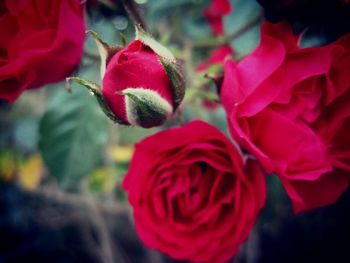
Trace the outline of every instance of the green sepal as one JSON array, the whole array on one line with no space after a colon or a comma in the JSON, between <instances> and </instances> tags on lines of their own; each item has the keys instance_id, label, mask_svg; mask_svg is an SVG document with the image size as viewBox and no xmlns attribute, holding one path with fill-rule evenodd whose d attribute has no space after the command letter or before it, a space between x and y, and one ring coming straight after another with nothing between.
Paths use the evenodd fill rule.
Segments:
<instances>
[{"instance_id":1,"label":"green sepal","mask_svg":"<svg viewBox=\"0 0 350 263\"><path fill-rule=\"evenodd\" d=\"M103 96L100 88L97 84L87 80L82 79L78 77L68 77L70 78L66 78L68 89L70 89L70 82L72 81L88 89L90 92L96 99L99 104L100 107L107 117L113 121L114 122L120 124L127 125L129 124L120 119L113 113L108 105L105 100Z\"/></svg>"},{"instance_id":2,"label":"green sepal","mask_svg":"<svg viewBox=\"0 0 350 263\"><path fill-rule=\"evenodd\" d=\"M175 62L175 58L171 51L157 41L138 24L136 24L135 27L136 35L136 39L140 40L141 42L149 47L158 55L164 60L165 60L169 63L171 63Z\"/></svg>"},{"instance_id":3,"label":"green sepal","mask_svg":"<svg viewBox=\"0 0 350 263\"><path fill-rule=\"evenodd\" d=\"M101 78L103 78L106 68L108 63L112 57L114 55L124 47L118 45L110 46L100 38L98 34L95 31L89 30L86 32L89 33L94 39L96 43L99 53L101 61L101 65L100 70Z\"/></svg>"},{"instance_id":4,"label":"green sepal","mask_svg":"<svg viewBox=\"0 0 350 263\"><path fill-rule=\"evenodd\" d=\"M184 97L185 91L185 80L182 71L182 67L176 60L173 54L164 46L157 41L138 24L135 25L136 31L136 39L138 39L143 43L151 48L159 57L161 62L165 69L167 74L171 81L174 97L174 103L173 105L175 110L179 106Z\"/></svg>"},{"instance_id":5,"label":"green sepal","mask_svg":"<svg viewBox=\"0 0 350 263\"><path fill-rule=\"evenodd\" d=\"M172 113L173 108L168 102L159 96L156 92L139 88L132 88L124 90L119 93L126 96L125 100L126 106L127 115L129 123L133 125L137 125L145 128L149 128L162 125L168 118ZM140 93L139 90L142 90L144 94ZM147 92L150 95L146 95Z\"/></svg>"},{"instance_id":6,"label":"green sepal","mask_svg":"<svg viewBox=\"0 0 350 263\"><path fill-rule=\"evenodd\" d=\"M183 99L185 94L185 78L184 78L181 65L175 62L170 63L162 58L160 60L167 74L170 79L172 87L174 98L174 109L175 109L179 106Z\"/></svg>"}]
</instances>

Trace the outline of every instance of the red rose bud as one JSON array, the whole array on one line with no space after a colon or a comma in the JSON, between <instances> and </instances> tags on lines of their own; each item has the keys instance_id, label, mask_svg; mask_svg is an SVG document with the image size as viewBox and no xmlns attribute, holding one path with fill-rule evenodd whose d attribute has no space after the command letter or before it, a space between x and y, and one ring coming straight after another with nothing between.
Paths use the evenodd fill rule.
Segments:
<instances>
[{"instance_id":1,"label":"red rose bud","mask_svg":"<svg viewBox=\"0 0 350 263\"><path fill-rule=\"evenodd\" d=\"M139 40L134 40L126 47L113 56L107 66L106 71L103 77L102 93L113 113L126 123L134 125L139 125L143 127L151 127L161 125L172 113L174 109L174 96L170 79L164 67L161 63L158 55L149 47L144 44Z\"/></svg>"},{"instance_id":2,"label":"red rose bud","mask_svg":"<svg viewBox=\"0 0 350 263\"><path fill-rule=\"evenodd\" d=\"M99 38L96 33L91 32L96 41L101 57L101 68L102 88L100 89L96 84L76 78L70 78L90 89L95 95L105 113L114 121L120 124L129 125L135 125L147 128L158 126L163 124L173 113L177 108L182 100L184 95L184 80L182 76L180 68L171 52L157 42L145 32L141 29L137 27L136 34L136 40L132 41L126 48L116 47L110 47Z\"/></svg>"}]
</instances>

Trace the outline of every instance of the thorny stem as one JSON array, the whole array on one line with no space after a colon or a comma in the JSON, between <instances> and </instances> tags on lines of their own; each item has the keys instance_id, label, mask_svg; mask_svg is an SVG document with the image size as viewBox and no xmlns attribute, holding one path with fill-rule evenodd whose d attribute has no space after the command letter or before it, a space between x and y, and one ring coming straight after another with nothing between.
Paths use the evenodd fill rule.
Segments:
<instances>
[{"instance_id":1,"label":"thorny stem","mask_svg":"<svg viewBox=\"0 0 350 263\"><path fill-rule=\"evenodd\" d=\"M147 31L147 27L142 15L141 14L139 9L137 6L137 5L134 0L120 0L123 6L128 13L130 17L135 23L140 25L145 31Z\"/></svg>"}]
</instances>

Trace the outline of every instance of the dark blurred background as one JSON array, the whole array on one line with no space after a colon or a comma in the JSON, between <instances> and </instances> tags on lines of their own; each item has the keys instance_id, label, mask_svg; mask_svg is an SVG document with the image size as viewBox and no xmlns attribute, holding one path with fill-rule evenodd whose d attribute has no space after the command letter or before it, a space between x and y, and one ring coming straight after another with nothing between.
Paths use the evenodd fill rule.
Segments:
<instances>
[{"instance_id":1,"label":"dark blurred background","mask_svg":"<svg viewBox=\"0 0 350 263\"><path fill-rule=\"evenodd\" d=\"M62 196L48 192L30 193L13 184L0 184L0 263L30 262L49 262L53 263L88 262L94 263L113 262L128 262L133 263L150 262L176 262L154 251L147 250L140 242L136 236L127 208L89 203L88 199L84 199L74 196ZM249 239L232 262L237 263L326 262L343 263L350 262L349 240L350 234L350 190L343 194L339 202L331 206L298 215L292 215L288 203L274 205L276 215L271 218L266 218L256 226ZM267 211L270 216L272 211Z\"/></svg>"},{"instance_id":2,"label":"dark blurred background","mask_svg":"<svg viewBox=\"0 0 350 263\"><path fill-rule=\"evenodd\" d=\"M157 130L118 127L108 122L99 109L95 100L80 88L74 87L72 93L67 93L62 82L36 91L26 91L16 103L10 104L0 101L0 263L34 262L67 263L79 262L88 263L166 263L175 262L164 255L147 249L140 243L133 226L131 212L120 186L123 175L127 169L134 143ZM243 244L232 263L286 263L315 262L350 263L350 190L344 193L337 203L330 206L293 216L287 196L276 178L268 177L269 195L268 202L247 242ZM232 0L233 12L224 18L225 34L235 36L230 43L237 59L244 57L259 44L260 24L264 15L274 23L287 18L293 25L297 33L308 27L300 43L304 47L328 43L350 29L349 1L259 0ZM206 59L211 50L221 43L213 37L209 26L203 15L203 10L209 4L210 0L137 0L135 3L153 35L162 43L171 49L175 56L186 62L187 88L194 90L201 85L207 85L209 81L194 72L196 65ZM95 30L108 43L122 43L121 32L127 40L134 39L134 28L119 0L89 0L87 11L88 28ZM195 98L183 113L184 120L204 119L226 132L226 117L222 108L203 109L200 98ZM78 72L79 76L100 83L99 60L93 39L87 38L84 57Z\"/></svg>"}]
</instances>

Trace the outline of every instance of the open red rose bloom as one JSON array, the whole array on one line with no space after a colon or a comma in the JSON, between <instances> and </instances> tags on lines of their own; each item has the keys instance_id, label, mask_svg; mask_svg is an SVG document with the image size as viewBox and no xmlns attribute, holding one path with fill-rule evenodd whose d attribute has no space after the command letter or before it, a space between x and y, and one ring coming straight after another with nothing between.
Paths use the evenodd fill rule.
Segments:
<instances>
[{"instance_id":1,"label":"open red rose bloom","mask_svg":"<svg viewBox=\"0 0 350 263\"><path fill-rule=\"evenodd\" d=\"M128 193L128 197L133 209L136 229L142 241L151 248L159 249L175 258L191 260L195 262L226 262L236 253L239 246L248 236L265 201L265 182L259 167L256 162L250 160L245 163L237 150L225 136L213 126L200 121L194 121L181 128L175 128L160 132L138 143L128 172L123 183L123 187Z\"/></svg>"},{"instance_id":2,"label":"open red rose bloom","mask_svg":"<svg viewBox=\"0 0 350 263\"><path fill-rule=\"evenodd\" d=\"M46 84L56 82L62 80L70 74L78 64L82 55L85 29L82 8L79 0L29 0L25 1L21 0L1 0L0 6L0 98L13 102L24 90L29 89L38 88Z\"/></svg>"},{"instance_id":3,"label":"open red rose bloom","mask_svg":"<svg viewBox=\"0 0 350 263\"><path fill-rule=\"evenodd\" d=\"M348 186L350 179L350 142L349 138L350 122L350 34L345 35L334 42L325 46L306 48L299 48L296 37L287 23L271 24L266 22L262 27L260 47L237 64L232 61L227 61L225 65L225 73L221 96L223 104L227 112L231 133L241 146L250 152L261 162L268 173L275 173L279 176L293 203L295 212L319 207L334 202Z\"/></svg>"}]
</instances>

